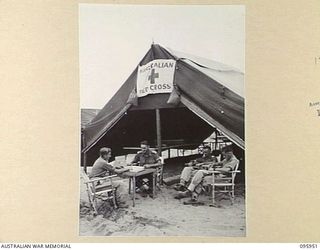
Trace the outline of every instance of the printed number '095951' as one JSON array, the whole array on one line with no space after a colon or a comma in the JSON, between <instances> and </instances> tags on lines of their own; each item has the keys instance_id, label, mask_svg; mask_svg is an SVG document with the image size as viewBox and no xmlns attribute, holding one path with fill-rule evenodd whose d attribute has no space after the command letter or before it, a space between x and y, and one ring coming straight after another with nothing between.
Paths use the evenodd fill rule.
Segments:
<instances>
[{"instance_id":1,"label":"printed number '095951'","mask_svg":"<svg viewBox=\"0 0 320 250\"><path fill-rule=\"evenodd\" d=\"M300 244L300 248L305 249L313 249L317 248L317 244Z\"/></svg>"}]
</instances>

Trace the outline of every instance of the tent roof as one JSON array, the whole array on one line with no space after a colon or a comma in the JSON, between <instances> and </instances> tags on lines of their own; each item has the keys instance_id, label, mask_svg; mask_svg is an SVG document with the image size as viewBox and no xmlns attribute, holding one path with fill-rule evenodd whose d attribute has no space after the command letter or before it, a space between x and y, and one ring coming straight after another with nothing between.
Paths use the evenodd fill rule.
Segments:
<instances>
[{"instance_id":1,"label":"tent roof","mask_svg":"<svg viewBox=\"0 0 320 250\"><path fill-rule=\"evenodd\" d=\"M216 81L220 83L242 97L244 97L244 74L237 69L228 65L215 61L186 53L174 50L167 48L170 53L180 60L181 60L190 65L204 74Z\"/></svg>"},{"instance_id":2,"label":"tent roof","mask_svg":"<svg viewBox=\"0 0 320 250\"><path fill-rule=\"evenodd\" d=\"M139 65L143 65L155 59L174 59L177 61L174 82L178 87L181 94L181 101L180 108L186 107L208 124L219 129L234 142L239 146L244 148L244 100L243 96L244 92L243 74L235 69L224 64L174 51L165 49L159 45L153 44L150 49L140 62ZM85 133L86 143L82 149L85 153L100 140L111 131L114 126L126 115L135 112L151 109L160 108L164 109L171 108L177 108L165 103L170 94L165 94L149 95L145 97L139 98L139 106L135 107L127 103L128 98L133 89L135 88L137 75L137 66L130 76L111 99L91 122L85 126ZM167 129L176 130L175 125ZM134 126L128 122L123 128L127 126ZM186 136L188 131L184 131ZM195 131L194 136L198 136Z\"/></svg>"},{"instance_id":3,"label":"tent roof","mask_svg":"<svg viewBox=\"0 0 320 250\"><path fill-rule=\"evenodd\" d=\"M92 109L84 108L86 109L81 109L81 128L85 127L86 123L87 124L99 113L100 109Z\"/></svg>"}]
</instances>

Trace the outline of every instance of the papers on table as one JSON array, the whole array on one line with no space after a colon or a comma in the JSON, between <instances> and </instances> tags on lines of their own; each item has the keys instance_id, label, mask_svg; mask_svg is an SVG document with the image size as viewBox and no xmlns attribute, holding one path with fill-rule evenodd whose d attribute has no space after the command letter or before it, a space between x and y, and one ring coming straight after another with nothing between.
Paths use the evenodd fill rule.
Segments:
<instances>
[{"instance_id":1,"label":"papers on table","mask_svg":"<svg viewBox=\"0 0 320 250\"><path fill-rule=\"evenodd\" d=\"M141 166L129 166L129 171L132 172L139 172L144 170L145 168Z\"/></svg>"}]
</instances>

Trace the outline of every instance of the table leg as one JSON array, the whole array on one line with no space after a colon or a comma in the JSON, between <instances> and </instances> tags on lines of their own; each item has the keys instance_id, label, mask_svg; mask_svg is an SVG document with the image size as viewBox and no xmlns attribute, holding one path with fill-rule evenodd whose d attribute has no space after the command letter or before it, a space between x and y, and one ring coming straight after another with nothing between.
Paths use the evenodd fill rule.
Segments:
<instances>
[{"instance_id":1,"label":"table leg","mask_svg":"<svg viewBox=\"0 0 320 250\"><path fill-rule=\"evenodd\" d=\"M132 187L133 191L132 189L133 193L133 208L135 205L135 201L136 187L136 181L135 176L133 176L132 181Z\"/></svg>"},{"instance_id":2,"label":"table leg","mask_svg":"<svg viewBox=\"0 0 320 250\"><path fill-rule=\"evenodd\" d=\"M155 198L156 192L156 188L157 176L157 172L156 170L153 174L153 198Z\"/></svg>"},{"instance_id":3,"label":"table leg","mask_svg":"<svg viewBox=\"0 0 320 250\"><path fill-rule=\"evenodd\" d=\"M215 206L215 185L214 187L215 183L215 176L213 172L212 177L212 205Z\"/></svg>"}]
</instances>

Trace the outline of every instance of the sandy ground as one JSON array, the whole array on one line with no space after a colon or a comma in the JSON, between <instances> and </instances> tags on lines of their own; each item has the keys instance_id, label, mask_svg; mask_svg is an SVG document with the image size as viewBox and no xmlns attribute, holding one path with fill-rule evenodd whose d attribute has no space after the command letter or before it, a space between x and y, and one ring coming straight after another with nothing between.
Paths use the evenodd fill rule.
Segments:
<instances>
[{"instance_id":1,"label":"sandy ground","mask_svg":"<svg viewBox=\"0 0 320 250\"><path fill-rule=\"evenodd\" d=\"M149 197L144 198L137 194L136 203L135 207L132 206L132 201L130 196L127 197L129 206L128 208L121 208L114 210L107 201L99 201L99 215L93 216L88 204L88 199L84 184L81 180L80 211L80 235L87 236L241 236L246 236L245 207L244 188L240 185L237 186L235 204L231 205L229 200L223 196L217 197L217 203L222 207L210 207L211 201L210 196L202 193L199 200L206 204L201 206L184 205L182 202L189 199L177 200L173 198L176 192L173 188L164 186L157 193L157 197L153 199ZM124 185L128 186L128 179L120 180Z\"/></svg>"}]
</instances>

